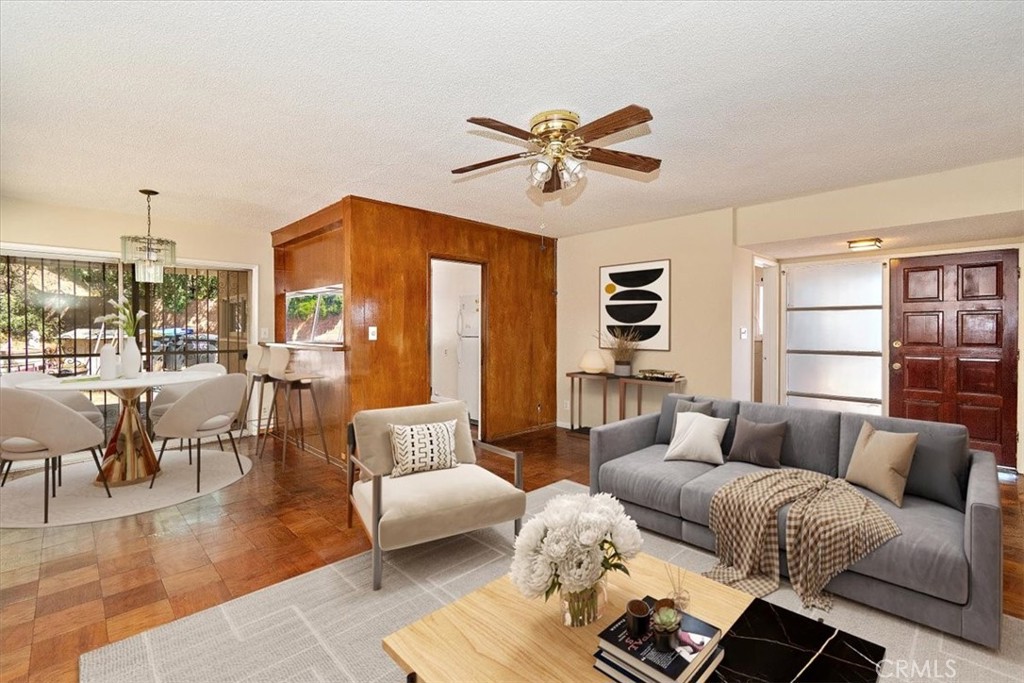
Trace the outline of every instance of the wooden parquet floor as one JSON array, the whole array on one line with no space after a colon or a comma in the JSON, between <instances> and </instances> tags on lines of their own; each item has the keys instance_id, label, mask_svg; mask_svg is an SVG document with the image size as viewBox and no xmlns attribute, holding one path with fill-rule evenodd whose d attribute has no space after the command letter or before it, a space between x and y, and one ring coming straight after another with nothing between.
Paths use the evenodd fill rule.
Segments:
<instances>
[{"instance_id":1,"label":"wooden parquet floor","mask_svg":"<svg viewBox=\"0 0 1024 683\"><path fill-rule=\"evenodd\" d=\"M0 683L31 681L77 681L79 654L369 549L369 543L360 528L345 529L345 482L343 469L290 448L286 468L280 465L280 444L276 442L243 480L221 491L175 507L111 521L48 529L0 530ZM530 491L561 479L588 483L588 442L557 428L497 442L504 447L526 452L525 487ZM1005 612L1024 619L1024 480L1008 475L1001 480L1005 546ZM481 463L500 474L511 475L511 463L495 456L483 456ZM246 438L239 447L253 454L254 439Z\"/></svg>"}]
</instances>

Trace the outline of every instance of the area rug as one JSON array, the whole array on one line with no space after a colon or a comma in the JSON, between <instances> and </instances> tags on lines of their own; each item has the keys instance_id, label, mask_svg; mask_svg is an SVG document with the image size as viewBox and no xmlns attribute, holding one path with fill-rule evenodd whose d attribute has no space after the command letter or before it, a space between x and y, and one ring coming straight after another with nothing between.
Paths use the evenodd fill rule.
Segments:
<instances>
[{"instance_id":1,"label":"area rug","mask_svg":"<svg viewBox=\"0 0 1024 683\"><path fill-rule=\"evenodd\" d=\"M409 549L386 553L382 590L371 591L371 554L363 553L80 656L80 682L91 683L234 681L352 681L361 683L404 680L405 676L382 649L381 641L386 635L508 572L512 549L511 523ZM1004 616L1002 649L997 653L838 597L830 613L803 610L796 595L786 583L767 600L826 622L888 648L881 680L925 680L937 673L946 680L995 683L1024 678L1024 622ZM645 552L693 571L703 571L714 566L714 555L645 531ZM537 513L553 495L586 491L583 486L565 480L528 494L528 515ZM903 674L895 670L904 661Z\"/></svg>"},{"instance_id":2,"label":"area rug","mask_svg":"<svg viewBox=\"0 0 1024 683\"><path fill-rule=\"evenodd\" d=\"M63 465L62 484L57 490L57 497L49 499L49 524L43 524L43 471L9 480L0 490L0 528L14 528L51 527L91 522L132 515L174 505L219 490L242 478L233 452L204 447L202 460L201 491L197 494L195 465L189 465L187 452L167 450L163 458L161 470L152 489L147 481L136 484L110 487L112 497L108 498L102 486L94 484L98 471L91 458L86 462ZM240 456L244 470L247 474L252 464L246 456Z\"/></svg>"}]
</instances>

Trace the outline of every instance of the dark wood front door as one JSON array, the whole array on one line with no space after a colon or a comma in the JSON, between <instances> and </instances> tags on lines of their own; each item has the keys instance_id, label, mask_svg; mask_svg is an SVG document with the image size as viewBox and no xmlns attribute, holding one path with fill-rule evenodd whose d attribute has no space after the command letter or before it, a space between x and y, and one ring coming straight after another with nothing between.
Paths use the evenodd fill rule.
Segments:
<instances>
[{"instance_id":1,"label":"dark wood front door","mask_svg":"<svg viewBox=\"0 0 1024 683\"><path fill-rule=\"evenodd\" d=\"M1017 441L1018 251L1005 250L890 260L890 416L965 424L969 430L971 448L995 452L998 464L1015 468Z\"/></svg>"}]
</instances>

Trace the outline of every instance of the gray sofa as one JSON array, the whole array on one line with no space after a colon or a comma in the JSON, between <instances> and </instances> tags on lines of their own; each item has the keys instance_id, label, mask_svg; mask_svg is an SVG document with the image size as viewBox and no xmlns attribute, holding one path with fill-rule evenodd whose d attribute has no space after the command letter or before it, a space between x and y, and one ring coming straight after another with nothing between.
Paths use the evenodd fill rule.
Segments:
<instances>
[{"instance_id":1,"label":"gray sofa","mask_svg":"<svg viewBox=\"0 0 1024 683\"><path fill-rule=\"evenodd\" d=\"M712 416L731 419L721 447L727 457L734 437L737 415L756 423L787 422L781 457L781 467L803 468L842 478L846 472L863 420L884 431L919 433L902 509L863 487L858 489L890 515L903 532L834 578L827 586L828 591L992 648L999 648L1002 605L1002 520L994 454L968 449L965 426L725 400L709 397L667 394L661 413L647 414L594 428L590 436L590 493L607 492L617 497L640 526L712 551L716 540L708 527L710 500L718 488L740 476L764 469L746 462L726 462L722 465L663 459L671 436L672 422L679 400L712 401ZM784 526L788 505L779 511L779 541L782 571L786 574Z\"/></svg>"}]
</instances>

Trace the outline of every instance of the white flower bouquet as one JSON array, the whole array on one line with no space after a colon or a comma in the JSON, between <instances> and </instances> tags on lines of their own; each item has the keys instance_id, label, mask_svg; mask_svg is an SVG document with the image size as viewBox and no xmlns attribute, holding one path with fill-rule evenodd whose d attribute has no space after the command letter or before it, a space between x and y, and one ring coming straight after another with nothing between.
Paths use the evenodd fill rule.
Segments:
<instances>
[{"instance_id":1,"label":"white flower bouquet","mask_svg":"<svg viewBox=\"0 0 1024 683\"><path fill-rule=\"evenodd\" d=\"M136 333L139 321L147 314L143 310L133 313L127 299L122 294L117 301L112 299L107 302L114 308L115 312L107 315L97 317L94 321L96 323L103 323L118 327L124 330L125 334L130 337L134 337Z\"/></svg>"},{"instance_id":2,"label":"white flower bouquet","mask_svg":"<svg viewBox=\"0 0 1024 683\"><path fill-rule=\"evenodd\" d=\"M609 570L628 571L624 561L634 558L641 548L643 540L635 522L625 512L621 504L609 494L602 493L595 496L584 494L561 495L548 502L543 511L525 524L515 542L515 551L510 573L511 580L524 596L532 599L542 595L547 599L557 591L562 591L567 625L578 626L594 620L596 607L595 587Z\"/></svg>"}]
</instances>

